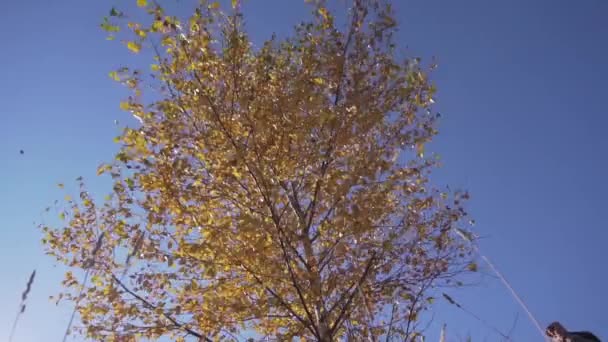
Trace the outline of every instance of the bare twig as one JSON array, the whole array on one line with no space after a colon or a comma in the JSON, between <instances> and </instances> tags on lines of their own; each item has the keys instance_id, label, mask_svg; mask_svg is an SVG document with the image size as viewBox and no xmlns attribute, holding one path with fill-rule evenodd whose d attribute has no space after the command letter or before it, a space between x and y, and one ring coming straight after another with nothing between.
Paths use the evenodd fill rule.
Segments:
<instances>
[{"instance_id":1,"label":"bare twig","mask_svg":"<svg viewBox=\"0 0 608 342\"><path fill-rule=\"evenodd\" d=\"M445 293L442 293L442 296L450 303L477 320L478 321L495 332L502 337L507 341L511 341L511 339L508 334L506 334L501 331L497 328L467 309L457 302L450 296Z\"/></svg>"},{"instance_id":2,"label":"bare twig","mask_svg":"<svg viewBox=\"0 0 608 342\"><path fill-rule=\"evenodd\" d=\"M82 284L82 286L78 294L75 305L72 312L62 340L62 342L66 341L68 336L76 314L77 309L88 280L91 268L95 265L95 259L96 255L100 248L101 248L104 236L103 231L98 238L95 246L91 254L91 257L83 262L83 267L86 268L85 275Z\"/></svg>"}]
</instances>

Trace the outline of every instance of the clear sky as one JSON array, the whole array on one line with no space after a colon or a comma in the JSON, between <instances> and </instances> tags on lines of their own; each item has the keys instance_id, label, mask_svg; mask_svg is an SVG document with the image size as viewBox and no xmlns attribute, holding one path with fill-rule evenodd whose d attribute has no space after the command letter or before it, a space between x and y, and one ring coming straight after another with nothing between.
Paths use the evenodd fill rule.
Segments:
<instances>
[{"instance_id":1,"label":"clear sky","mask_svg":"<svg viewBox=\"0 0 608 342\"><path fill-rule=\"evenodd\" d=\"M607 186L608 146L606 102L608 95L608 2L603 0L522 0L500 1L476 0L395 0L401 27L399 42L412 55L438 58L439 68L433 76L439 90L437 108L443 115L439 135L431 150L440 153L445 165L435 176L437 183L469 189L473 197L469 207L477 222L476 230L485 237L480 247L506 275L543 326L556 319L573 329L587 329L608 340L608 273ZM5 0L0 17L0 260L3 264L0 289L0 338L6 340L25 282L34 267L39 271L14 342L60 341L71 307L52 305L46 298L56 289L62 273L43 255L34 222L56 222L56 213L43 214L44 208L63 196L55 184L83 175L98 196L108 192L107 182L95 177L97 164L111 159L116 147L111 139L119 132L113 120L133 124L133 120L117 108L126 91L108 78L107 73L122 64L136 61L119 43L106 41L98 25L111 6L109 1L55 0ZM447 292L468 309L502 331L512 330L513 341L541 341L537 331L501 284L490 277L482 277L480 286ZM258 42L275 31L284 34L295 20L308 14L302 0L250 0L245 7L249 30ZM448 341L460 341L469 332L475 341L500 341L490 328L453 307L438 300L430 330L436 332L447 322Z\"/></svg>"}]
</instances>

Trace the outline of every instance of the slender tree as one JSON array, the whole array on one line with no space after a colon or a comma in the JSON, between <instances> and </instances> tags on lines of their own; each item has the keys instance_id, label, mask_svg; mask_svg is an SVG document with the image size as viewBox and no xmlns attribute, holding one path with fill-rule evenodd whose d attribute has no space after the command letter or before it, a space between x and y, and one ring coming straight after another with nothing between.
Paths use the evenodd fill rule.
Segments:
<instances>
[{"instance_id":1,"label":"slender tree","mask_svg":"<svg viewBox=\"0 0 608 342\"><path fill-rule=\"evenodd\" d=\"M112 194L96 202L81 183L80 199L68 199L61 227L43 227L46 250L60 262L90 275L86 283L68 271L60 297L74 304L82 322L72 330L94 340L123 341L169 337L178 341L192 339L204 341L257 339L314 341L411 340L418 334L419 313L430 305L429 290L455 281L454 277L471 268L470 251L454 233L464 223L466 192L449 192L432 186L428 179L438 160L424 155L424 146L436 133L437 116L430 110L435 91L418 59L399 57L393 40L396 24L390 4L377 0L354 0L347 13L332 14L323 2L312 2L312 19L296 26L292 35L283 40L272 38L257 48L249 39L237 1L225 15L218 3L201 1L187 19L169 16L158 3L136 2L150 18L139 23L127 22L127 17L114 8L101 26L112 34L129 35L124 42L132 52L150 51L155 60L150 73L124 68L110 74L134 91L121 107L140 120L136 128L126 128L118 139L122 147L112 163L99 167L99 173L110 174L114 181Z\"/></svg>"}]
</instances>

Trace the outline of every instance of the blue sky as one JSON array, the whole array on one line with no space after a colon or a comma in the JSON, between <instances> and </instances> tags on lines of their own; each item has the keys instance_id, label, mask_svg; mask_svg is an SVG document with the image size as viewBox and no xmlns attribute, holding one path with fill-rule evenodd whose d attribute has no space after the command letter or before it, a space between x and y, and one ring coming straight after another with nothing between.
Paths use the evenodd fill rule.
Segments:
<instances>
[{"instance_id":1,"label":"blue sky","mask_svg":"<svg viewBox=\"0 0 608 342\"><path fill-rule=\"evenodd\" d=\"M605 216L608 188L604 178L608 164L608 144L606 107L608 70L608 2L601 0L530 0L494 1L404 0L395 2L401 25L399 42L411 54L428 58L435 55L440 65L433 78L439 88L437 108L443 115L439 134L431 149L441 155L445 165L436 175L437 184L467 188L473 197L469 207L477 222L476 230L485 237L480 247L506 275L543 325L557 319L573 329L588 329L608 339L605 310L608 306L607 227ZM92 191L101 196L108 191L107 182L95 177L96 165L111 158L116 147L111 140L118 132L114 119L133 125L132 119L118 109L118 103L127 92L108 78L107 73L118 65L138 61L116 42L107 42L97 24L111 6L110 2L70 0L5 1L0 22L0 103L0 230L0 260L4 263L0 294L0 330L8 334L25 282L34 267L39 272L14 341L60 340L71 308L52 304L46 299L56 288L62 273L42 253L34 221L54 222L56 214L43 215L43 209L64 196L54 184L85 176ZM515 341L538 341L541 337L502 285L486 276L478 287L448 292L460 303L498 328L508 332L518 316L512 335ZM257 42L275 32L285 33L294 21L308 14L302 0L268 0L247 2L248 27ZM475 341L499 341L490 329L453 307L442 303L435 310L431 330L436 332L447 322L449 341L458 341L470 332Z\"/></svg>"}]
</instances>

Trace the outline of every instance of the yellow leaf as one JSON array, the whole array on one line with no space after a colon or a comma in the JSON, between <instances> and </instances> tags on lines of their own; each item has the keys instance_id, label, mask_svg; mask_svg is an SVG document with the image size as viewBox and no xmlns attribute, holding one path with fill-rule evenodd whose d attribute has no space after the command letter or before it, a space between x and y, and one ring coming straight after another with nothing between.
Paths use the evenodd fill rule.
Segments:
<instances>
[{"instance_id":1,"label":"yellow leaf","mask_svg":"<svg viewBox=\"0 0 608 342\"><path fill-rule=\"evenodd\" d=\"M322 85L324 84L324 80L322 78L318 77L316 78L315 79L314 77L313 82L318 85Z\"/></svg>"},{"instance_id":2,"label":"yellow leaf","mask_svg":"<svg viewBox=\"0 0 608 342\"><path fill-rule=\"evenodd\" d=\"M141 45L138 43L131 41L127 43L127 45L128 49L135 53L138 53L141 49Z\"/></svg>"},{"instance_id":3,"label":"yellow leaf","mask_svg":"<svg viewBox=\"0 0 608 342\"><path fill-rule=\"evenodd\" d=\"M146 7L147 5L147 0L137 0L137 6L142 7Z\"/></svg>"},{"instance_id":4,"label":"yellow leaf","mask_svg":"<svg viewBox=\"0 0 608 342\"><path fill-rule=\"evenodd\" d=\"M163 27L163 22L159 20L156 20L152 25L152 31L156 32L158 31L162 31Z\"/></svg>"},{"instance_id":5,"label":"yellow leaf","mask_svg":"<svg viewBox=\"0 0 608 342\"><path fill-rule=\"evenodd\" d=\"M329 14L326 8L322 7L318 9L318 11L321 16L326 20L328 20L329 16Z\"/></svg>"},{"instance_id":6,"label":"yellow leaf","mask_svg":"<svg viewBox=\"0 0 608 342\"><path fill-rule=\"evenodd\" d=\"M216 1L216 2L211 3L209 6L209 8L214 9L218 9L220 6L219 2Z\"/></svg>"},{"instance_id":7,"label":"yellow leaf","mask_svg":"<svg viewBox=\"0 0 608 342\"><path fill-rule=\"evenodd\" d=\"M424 156L424 145L423 143L420 143L416 144L416 150L418 157L423 158Z\"/></svg>"},{"instance_id":8,"label":"yellow leaf","mask_svg":"<svg viewBox=\"0 0 608 342\"><path fill-rule=\"evenodd\" d=\"M120 103L120 108L123 110L128 111L130 108L130 104L128 102L124 101L123 101L121 102Z\"/></svg>"},{"instance_id":9,"label":"yellow leaf","mask_svg":"<svg viewBox=\"0 0 608 342\"><path fill-rule=\"evenodd\" d=\"M119 77L117 72L115 71L113 71L109 73L110 78L111 78L116 81L120 81L120 77Z\"/></svg>"},{"instance_id":10,"label":"yellow leaf","mask_svg":"<svg viewBox=\"0 0 608 342\"><path fill-rule=\"evenodd\" d=\"M241 179L242 178L242 174L237 170L236 169L232 171L233 176L238 179Z\"/></svg>"},{"instance_id":11,"label":"yellow leaf","mask_svg":"<svg viewBox=\"0 0 608 342\"><path fill-rule=\"evenodd\" d=\"M96 275L94 275L91 279L91 281L95 286L100 287L104 284L103 283L100 277Z\"/></svg>"},{"instance_id":12,"label":"yellow leaf","mask_svg":"<svg viewBox=\"0 0 608 342\"><path fill-rule=\"evenodd\" d=\"M233 8L236 8L238 4L238 0L232 0L231 3Z\"/></svg>"},{"instance_id":13,"label":"yellow leaf","mask_svg":"<svg viewBox=\"0 0 608 342\"><path fill-rule=\"evenodd\" d=\"M161 41L161 45L166 46L171 45L173 41L173 39L171 37L167 36L168 37L164 37Z\"/></svg>"},{"instance_id":14,"label":"yellow leaf","mask_svg":"<svg viewBox=\"0 0 608 342\"><path fill-rule=\"evenodd\" d=\"M108 168L106 164L103 164L99 166L97 170L97 174L98 176L104 173Z\"/></svg>"}]
</instances>

